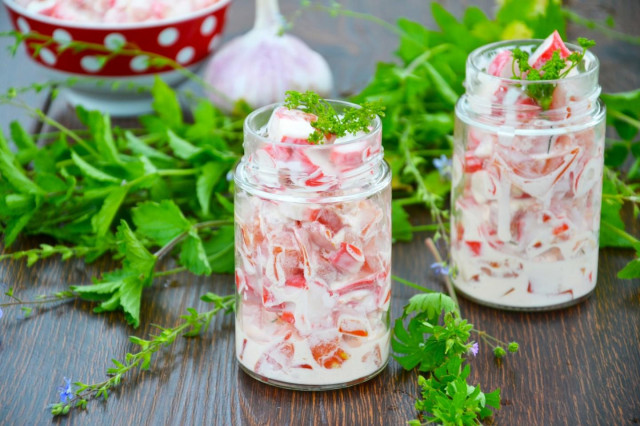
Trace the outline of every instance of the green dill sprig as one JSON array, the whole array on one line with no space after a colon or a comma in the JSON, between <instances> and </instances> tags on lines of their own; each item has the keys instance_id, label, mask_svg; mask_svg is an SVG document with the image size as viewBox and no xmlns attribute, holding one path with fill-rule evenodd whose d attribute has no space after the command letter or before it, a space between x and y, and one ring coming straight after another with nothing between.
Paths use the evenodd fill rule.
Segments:
<instances>
[{"instance_id":1,"label":"green dill sprig","mask_svg":"<svg viewBox=\"0 0 640 426\"><path fill-rule=\"evenodd\" d=\"M202 302L213 303L213 309L203 312L199 312L192 308L187 309L188 314L180 316L184 321L174 328L165 328L157 326L160 331L158 335L152 335L149 341L132 335L129 339L132 343L141 347L140 351L132 353L127 353L123 362L113 358L114 367L109 368L106 373L112 377L102 382L90 384L80 382L70 383L62 389L61 402L55 403L49 406L52 415L67 415L73 407L85 409L90 399L102 398L106 401L111 390L119 384L125 375L135 369L148 370L151 365L152 358L161 348L166 347L174 343L177 337L181 335L185 337L194 337L207 330L215 315L221 312L227 314L235 311L235 295L220 296L213 293L207 293L201 297Z\"/></svg>"},{"instance_id":2,"label":"green dill sprig","mask_svg":"<svg viewBox=\"0 0 640 426\"><path fill-rule=\"evenodd\" d=\"M323 99L317 94L311 91L306 91L304 94L296 91L286 91L285 106L290 109L299 109L305 112L317 116L317 120L310 124L316 130L309 137L309 141L317 144L322 143L326 135L332 135L336 137L340 137L344 136L348 133L354 134L360 131L369 131L372 120L377 116L384 116L384 107L380 101L372 102L364 102L360 108L346 108L340 116L330 104L330 103Z\"/></svg>"},{"instance_id":3,"label":"green dill sprig","mask_svg":"<svg viewBox=\"0 0 640 426\"><path fill-rule=\"evenodd\" d=\"M591 47L595 46L595 41L580 37L577 42L581 46L582 50L573 52L565 59L560 56L559 50L554 51L551 58L538 69L532 67L528 62L529 54L516 47L512 52L513 59L512 66L513 79L532 81L543 81L538 84L527 84L525 90L528 96L535 101L544 110L549 109L556 86L556 84L544 82L560 79L566 77L578 64L582 62L587 50ZM516 72L516 64L519 72Z\"/></svg>"}]
</instances>

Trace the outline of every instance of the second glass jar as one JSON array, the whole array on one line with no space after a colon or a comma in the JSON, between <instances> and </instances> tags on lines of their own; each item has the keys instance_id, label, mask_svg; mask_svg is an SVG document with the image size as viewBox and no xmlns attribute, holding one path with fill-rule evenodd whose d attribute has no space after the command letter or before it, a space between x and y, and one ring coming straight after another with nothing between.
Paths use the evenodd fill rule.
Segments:
<instances>
[{"instance_id":1,"label":"second glass jar","mask_svg":"<svg viewBox=\"0 0 640 426\"><path fill-rule=\"evenodd\" d=\"M504 309L535 310L556 308L576 303L589 295L596 286L604 146L605 108L599 100L598 59L589 52L570 76L557 80L527 81L499 77L486 71L494 59L515 48L531 53L542 41L522 40L497 43L480 48L470 54L467 62L466 92L457 104L452 177L451 254L454 284L461 293L480 303ZM550 106L544 110L525 94L532 89L549 91L552 95ZM574 52L580 47L568 45Z\"/></svg>"}]
</instances>

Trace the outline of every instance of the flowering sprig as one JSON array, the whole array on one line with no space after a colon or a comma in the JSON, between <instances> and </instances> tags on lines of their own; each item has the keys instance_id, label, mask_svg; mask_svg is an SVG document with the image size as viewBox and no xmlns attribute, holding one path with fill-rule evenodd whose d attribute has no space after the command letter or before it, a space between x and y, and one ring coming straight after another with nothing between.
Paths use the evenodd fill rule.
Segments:
<instances>
[{"instance_id":1,"label":"flowering sprig","mask_svg":"<svg viewBox=\"0 0 640 426\"><path fill-rule=\"evenodd\" d=\"M519 344L516 342L506 342L499 339L489 334L484 331L473 329L472 331L476 333L480 339L491 347L493 351L495 357L499 359L505 356L507 352L512 353L516 353L519 349ZM504 348L508 348L505 350Z\"/></svg>"},{"instance_id":2,"label":"flowering sprig","mask_svg":"<svg viewBox=\"0 0 640 426\"><path fill-rule=\"evenodd\" d=\"M441 177L447 180L451 180L452 160L443 154L439 157L433 159L433 165L438 171Z\"/></svg>"},{"instance_id":3,"label":"flowering sprig","mask_svg":"<svg viewBox=\"0 0 640 426\"><path fill-rule=\"evenodd\" d=\"M225 313L233 312L235 308L235 295L220 296L209 292L201 297L202 301L215 304L213 309L201 313L192 308L187 308L188 314L180 316L185 321L173 328L157 327L162 331L157 335L152 335L150 341L133 336L129 337L130 341L142 348L138 353L127 353L123 362L113 359L114 367L108 369L106 373L112 377L102 382L90 384L76 382L72 385L66 377L67 385L59 388L60 396L60 402L49 405L52 415L67 415L72 408L86 408L88 401L95 398L101 398L108 399L109 391L120 383L124 375L137 367L144 370L150 368L152 356L160 349L173 343L180 334L186 337L194 337L207 329L215 315L221 311Z\"/></svg>"}]
</instances>

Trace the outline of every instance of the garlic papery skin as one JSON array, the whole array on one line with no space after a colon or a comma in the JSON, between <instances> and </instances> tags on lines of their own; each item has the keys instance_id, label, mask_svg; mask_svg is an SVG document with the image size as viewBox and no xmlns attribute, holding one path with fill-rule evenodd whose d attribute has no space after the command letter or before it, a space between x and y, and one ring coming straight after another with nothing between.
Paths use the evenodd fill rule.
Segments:
<instances>
[{"instance_id":1,"label":"garlic papery skin","mask_svg":"<svg viewBox=\"0 0 640 426\"><path fill-rule=\"evenodd\" d=\"M329 66L322 56L308 47L301 39L288 34L280 34L283 20L279 12L277 0L256 0L256 18L254 28L245 34L233 39L222 47L209 62L205 71L205 80L215 89L209 92L211 100L220 107L226 110L231 110L234 102L243 99L253 108L282 101L287 90L305 91L312 90L324 97L332 95L333 79Z\"/></svg>"}]
</instances>

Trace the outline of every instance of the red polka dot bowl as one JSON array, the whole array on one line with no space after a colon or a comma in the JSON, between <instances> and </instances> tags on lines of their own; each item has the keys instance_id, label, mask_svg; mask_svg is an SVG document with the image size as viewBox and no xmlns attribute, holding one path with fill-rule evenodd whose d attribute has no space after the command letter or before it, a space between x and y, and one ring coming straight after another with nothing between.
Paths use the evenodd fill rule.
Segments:
<instances>
[{"instance_id":1,"label":"red polka dot bowl","mask_svg":"<svg viewBox=\"0 0 640 426\"><path fill-rule=\"evenodd\" d=\"M91 109L98 109L116 116L134 115L150 110L150 96L140 87L149 87L157 74L171 86L176 86L186 79L183 73L176 70L176 64L194 71L199 68L219 44L225 24L226 14L232 0L219 0L211 5L176 18L140 22L114 23L83 22L63 20L28 10L13 0L3 0L15 29L25 34L31 33L25 44L28 55L38 64L48 69L50 77L58 80L72 77L82 77L67 91L67 98L73 104L80 104ZM78 50L76 42L82 42L86 46ZM171 63L161 58L168 58Z\"/></svg>"}]
</instances>

